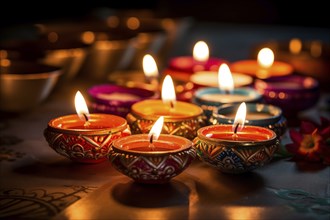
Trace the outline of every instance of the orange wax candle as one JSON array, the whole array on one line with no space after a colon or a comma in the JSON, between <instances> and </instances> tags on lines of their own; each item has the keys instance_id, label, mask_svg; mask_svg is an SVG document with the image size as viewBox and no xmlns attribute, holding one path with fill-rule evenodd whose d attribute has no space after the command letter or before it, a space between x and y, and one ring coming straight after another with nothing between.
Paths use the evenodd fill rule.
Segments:
<instances>
[{"instance_id":1,"label":"orange wax candle","mask_svg":"<svg viewBox=\"0 0 330 220\"><path fill-rule=\"evenodd\" d=\"M176 136L164 135L160 135L157 140L153 140L151 144L147 134L135 134L119 140L114 143L114 146L123 151L126 151L139 153L139 152L155 154L160 154L168 152L174 152L179 150L183 150L191 147L190 142L188 139L182 137Z\"/></svg>"},{"instance_id":2,"label":"orange wax candle","mask_svg":"<svg viewBox=\"0 0 330 220\"><path fill-rule=\"evenodd\" d=\"M108 114L89 114L89 118L87 122L83 120L76 114L69 115L63 116L50 120L49 125L50 129L53 130L60 131L64 133L72 133L70 132L78 133L88 131L93 131L103 133L108 133L111 129L111 132L115 132L119 130L123 130L126 128L127 124L125 119L119 116L112 115Z\"/></svg>"},{"instance_id":3,"label":"orange wax candle","mask_svg":"<svg viewBox=\"0 0 330 220\"><path fill-rule=\"evenodd\" d=\"M288 63L281 61L274 61L274 53L268 48L264 48L259 52L257 60L242 60L230 63L230 67L233 72L238 72L248 74L253 76L257 78L265 79L265 78L281 76L292 74L294 70L292 65ZM264 53L262 52L267 51Z\"/></svg>"},{"instance_id":4,"label":"orange wax candle","mask_svg":"<svg viewBox=\"0 0 330 220\"><path fill-rule=\"evenodd\" d=\"M276 134L271 130L263 127L255 126L244 126L243 130L234 134L232 130L233 126L231 125L213 125L215 126L206 127L201 129L200 132L201 136L203 136L207 139L217 141L223 141L244 142L251 142L266 141L276 137Z\"/></svg>"},{"instance_id":5,"label":"orange wax candle","mask_svg":"<svg viewBox=\"0 0 330 220\"><path fill-rule=\"evenodd\" d=\"M158 118L160 116L164 116L166 121L166 119L171 120L179 120L191 118L196 117L202 114L203 110L198 106L190 103L178 101L175 102L175 105L171 106L170 104L165 103L161 100L143 100L132 105L131 109L131 113L143 117L143 118L152 119Z\"/></svg>"},{"instance_id":6,"label":"orange wax candle","mask_svg":"<svg viewBox=\"0 0 330 220\"><path fill-rule=\"evenodd\" d=\"M170 104L164 104L162 100L145 100L136 103L132 105L130 113L126 117L127 120L131 128L133 134L145 133L149 133L152 123L160 116L164 116L164 127L163 132L167 134L171 134L185 137L189 139L193 139L196 135L197 130L201 127L205 125L206 119L202 108L196 105L189 103L180 101L176 101L172 108Z\"/></svg>"}]
</instances>

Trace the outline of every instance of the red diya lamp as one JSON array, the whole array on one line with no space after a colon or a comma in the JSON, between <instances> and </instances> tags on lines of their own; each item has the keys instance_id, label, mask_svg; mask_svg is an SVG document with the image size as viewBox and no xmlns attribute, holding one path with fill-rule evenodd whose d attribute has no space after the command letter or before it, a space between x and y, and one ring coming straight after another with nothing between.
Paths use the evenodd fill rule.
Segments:
<instances>
[{"instance_id":1,"label":"red diya lamp","mask_svg":"<svg viewBox=\"0 0 330 220\"><path fill-rule=\"evenodd\" d=\"M244 123L246 115L246 107L245 102L242 102L238 109L233 125L223 124L205 126L205 127L199 129L197 136L193 141L194 145L197 151L198 158L205 163L225 173L232 173L237 174L251 171L257 168L261 167L270 162L274 154L277 150L280 142L278 137L274 131L265 127L253 126L244 126Z\"/></svg>"},{"instance_id":2,"label":"red diya lamp","mask_svg":"<svg viewBox=\"0 0 330 220\"><path fill-rule=\"evenodd\" d=\"M292 74L294 70L292 65L288 63L281 61L274 60L274 55L273 51L269 48L266 47L261 49L258 54L257 60L244 60L233 62L230 65L231 71L236 72L248 74L256 78L263 79L273 77L283 76L287 75Z\"/></svg>"},{"instance_id":3,"label":"red diya lamp","mask_svg":"<svg viewBox=\"0 0 330 220\"><path fill-rule=\"evenodd\" d=\"M131 178L137 182L151 184L156 184L167 183L169 180L183 172L191 163L196 158L196 151L192 146L192 142L184 137L166 134L161 134L162 127L164 122L164 116L160 116L155 123L148 134L136 134L121 138L114 141L109 155L109 160L118 171Z\"/></svg>"},{"instance_id":4,"label":"red diya lamp","mask_svg":"<svg viewBox=\"0 0 330 220\"><path fill-rule=\"evenodd\" d=\"M181 56L170 59L168 68L165 70L165 74L170 74L173 78L181 80L186 81L192 73L199 71L217 71L219 67L222 63L226 63L227 61L214 57L209 57L209 49L207 44L203 41L199 41L194 45L193 52L193 56Z\"/></svg>"},{"instance_id":5,"label":"red diya lamp","mask_svg":"<svg viewBox=\"0 0 330 220\"><path fill-rule=\"evenodd\" d=\"M173 82L171 76L167 75L163 81L162 92L162 100L154 100L148 99L136 103L131 106L131 112L127 114L126 118L133 134L148 133L158 117L164 116L164 127L163 132L174 135L182 136L192 140L196 135L197 130L201 127L205 125L205 116L203 112L203 109L196 105L187 102L177 101Z\"/></svg>"},{"instance_id":6,"label":"red diya lamp","mask_svg":"<svg viewBox=\"0 0 330 220\"><path fill-rule=\"evenodd\" d=\"M81 93L78 91L75 97L75 105L77 114L67 115L51 119L48 123L47 127L44 131L44 136L50 147L56 151L57 153L70 159L73 161L83 163L98 163L106 160L109 152L112 141L121 137L130 135L130 131L126 119L119 116L107 114L89 114L87 105Z\"/></svg>"}]
</instances>

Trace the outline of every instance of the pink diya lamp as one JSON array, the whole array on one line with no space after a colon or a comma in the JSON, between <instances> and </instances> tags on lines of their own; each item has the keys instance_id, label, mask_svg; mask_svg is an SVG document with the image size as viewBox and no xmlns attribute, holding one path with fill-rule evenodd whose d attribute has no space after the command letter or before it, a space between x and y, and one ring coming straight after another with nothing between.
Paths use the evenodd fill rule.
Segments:
<instances>
[{"instance_id":1,"label":"pink diya lamp","mask_svg":"<svg viewBox=\"0 0 330 220\"><path fill-rule=\"evenodd\" d=\"M169 65L165 73L170 75L174 78L186 81L192 73L199 71L217 71L219 67L222 63L226 63L227 61L217 58L209 56L209 48L205 41L199 41L194 45L193 52L193 56L181 56L172 58L169 62Z\"/></svg>"},{"instance_id":2,"label":"pink diya lamp","mask_svg":"<svg viewBox=\"0 0 330 220\"><path fill-rule=\"evenodd\" d=\"M176 96L173 82L171 76L167 75L164 79L162 89L162 100L150 99L141 101L136 103L131 106L131 112L127 114L126 118L133 134L148 133L158 117L164 116L164 127L163 132L174 135L182 136L192 140L196 135L197 129L205 125L205 116L203 112L203 109L198 106L191 103L176 100Z\"/></svg>"},{"instance_id":3,"label":"pink diya lamp","mask_svg":"<svg viewBox=\"0 0 330 220\"><path fill-rule=\"evenodd\" d=\"M211 125L199 129L197 137L193 140L194 146L197 151L197 155L200 160L224 173L232 173L236 174L251 171L257 168L261 167L270 162L278 148L280 142L278 137L274 131L266 127L252 126L244 126L246 114L246 106L244 101L238 108L234 122L232 125L225 124Z\"/></svg>"},{"instance_id":4,"label":"pink diya lamp","mask_svg":"<svg viewBox=\"0 0 330 220\"><path fill-rule=\"evenodd\" d=\"M131 134L126 119L119 116L107 114L89 114L87 105L81 93L78 91L75 97L75 105L77 114L67 115L51 119L48 123L47 127L44 131L44 136L50 147L56 151L57 153L70 159L73 161L83 163L98 163L106 160L110 149L110 144L114 140Z\"/></svg>"},{"instance_id":5,"label":"pink diya lamp","mask_svg":"<svg viewBox=\"0 0 330 220\"><path fill-rule=\"evenodd\" d=\"M111 150L109 154L109 159L112 164L118 171L127 176L140 183L157 184L167 183L169 180L183 172L191 163L196 158L196 151L192 146L192 142L186 138L174 135L165 134L161 134L162 128L164 121L164 116L160 116L156 121L148 134L135 134L115 140L112 144Z\"/></svg>"},{"instance_id":6,"label":"pink diya lamp","mask_svg":"<svg viewBox=\"0 0 330 220\"><path fill-rule=\"evenodd\" d=\"M288 63L281 61L275 61L275 56L273 51L269 48L265 47L260 50L258 54L257 60L244 60L233 62L229 65L232 71L237 72L248 74L256 78L263 79L274 77L283 76L292 74L294 70L292 65Z\"/></svg>"}]
</instances>

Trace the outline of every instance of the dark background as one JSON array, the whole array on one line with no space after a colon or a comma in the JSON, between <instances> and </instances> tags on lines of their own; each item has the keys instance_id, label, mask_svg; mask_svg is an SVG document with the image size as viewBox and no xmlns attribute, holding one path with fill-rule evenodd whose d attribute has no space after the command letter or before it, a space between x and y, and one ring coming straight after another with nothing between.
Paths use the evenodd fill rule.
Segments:
<instances>
[{"instance_id":1,"label":"dark background","mask_svg":"<svg viewBox=\"0 0 330 220\"><path fill-rule=\"evenodd\" d=\"M99 0L85 1L68 1L34 0L30 1L6 0L0 4L0 21L1 27L11 27L17 25L43 22L61 19L78 19L86 17L96 11L100 12L105 9L123 10L132 9L151 9L160 17L176 17L191 16L200 21L226 22L237 23L277 25L288 25L312 27L322 27L329 28L328 23L330 10L326 5L326 1L322 0L302 1L296 1L256 0L220 0L216 1L206 0L146 0L136 1L111 0L103 1Z\"/></svg>"}]
</instances>

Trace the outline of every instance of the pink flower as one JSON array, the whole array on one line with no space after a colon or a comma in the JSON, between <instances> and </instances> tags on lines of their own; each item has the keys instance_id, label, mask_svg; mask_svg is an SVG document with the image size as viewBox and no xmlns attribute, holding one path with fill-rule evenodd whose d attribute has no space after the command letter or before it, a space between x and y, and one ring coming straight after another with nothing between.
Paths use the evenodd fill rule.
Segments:
<instances>
[{"instance_id":1,"label":"pink flower","mask_svg":"<svg viewBox=\"0 0 330 220\"><path fill-rule=\"evenodd\" d=\"M285 146L288 152L292 154L293 159L298 160L303 160L311 162L318 162L322 163L326 165L330 165L330 120L323 117L321 117L321 123L317 124L314 122L306 120L302 120L300 126L299 130L292 129L288 131L293 142Z\"/></svg>"}]
</instances>

